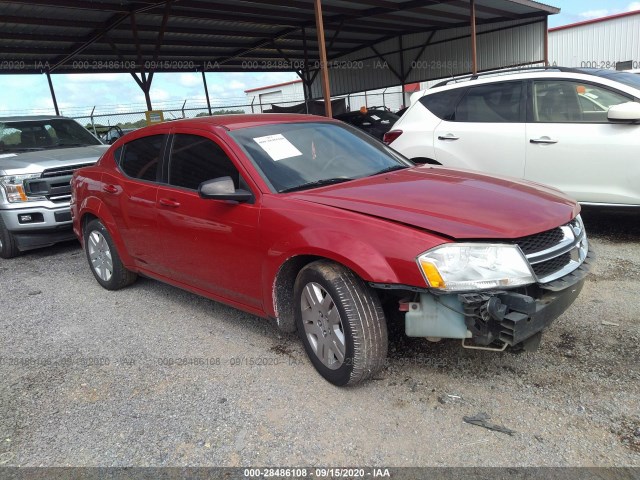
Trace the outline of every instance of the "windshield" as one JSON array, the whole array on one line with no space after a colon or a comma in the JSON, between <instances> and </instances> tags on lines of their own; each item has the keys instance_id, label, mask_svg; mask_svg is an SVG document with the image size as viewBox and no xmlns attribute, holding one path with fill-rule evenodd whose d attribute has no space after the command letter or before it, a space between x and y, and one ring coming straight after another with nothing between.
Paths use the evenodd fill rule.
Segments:
<instances>
[{"instance_id":1,"label":"windshield","mask_svg":"<svg viewBox=\"0 0 640 480\"><path fill-rule=\"evenodd\" d=\"M361 112L338 115L335 118L357 126L378 125L376 124L387 125L392 125L399 119L398 115L382 110L369 110L366 114L360 113Z\"/></svg>"},{"instance_id":2,"label":"windshield","mask_svg":"<svg viewBox=\"0 0 640 480\"><path fill-rule=\"evenodd\" d=\"M366 114L367 120L373 123L392 124L398 120L399 116L393 113L382 110L375 110L373 111L369 111L367 115Z\"/></svg>"},{"instance_id":3,"label":"windshield","mask_svg":"<svg viewBox=\"0 0 640 480\"><path fill-rule=\"evenodd\" d=\"M0 151L7 152L17 152L48 149L101 144L92 134L72 119L47 119L45 120L11 121L0 122Z\"/></svg>"},{"instance_id":4,"label":"windshield","mask_svg":"<svg viewBox=\"0 0 640 480\"><path fill-rule=\"evenodd\" d=\"M244 150L267 182L278 192L300 190L364 177L387 171L414 166L411 162L384 145L352 127L329 123L301 123L277 124L234 131L229 133Z\"/></svg>"}]
</instances>

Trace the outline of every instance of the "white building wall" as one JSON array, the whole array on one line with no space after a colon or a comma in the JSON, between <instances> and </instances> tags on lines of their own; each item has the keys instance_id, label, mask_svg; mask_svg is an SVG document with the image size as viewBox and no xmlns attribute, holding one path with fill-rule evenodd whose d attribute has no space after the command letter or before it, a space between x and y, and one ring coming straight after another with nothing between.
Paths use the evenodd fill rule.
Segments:
<instances>
[{"instance_id":1,"label":"white building wall","mask_svg":"<svg viewBox=\"0 0 640 480\"><path fill-rule=\"evenodd\" d=\"M270 108L274 104L281 106L285 106L292 105L304 102L303 82L296 82L283 85L267 86L258 90L253 90L246 93L248 104L253 106L253 112L257 113ZM364 106L370 107L377 106L385 106L393 111L399 110L404 104L400 85L391 87L363 92L357 92L352 94L335 96L332 98L345 98L351 110L357 110ZM251 106L244 108L248 114L252 112Z\"/></svg>"},{"instance_id":2,"label":"white building wall","mask_svg":"<svg viewBox=\"0 0 640 480\"><path fill-rule=\"evenodd\" d=\"M632 61L632 68L640 69L640 11L635 14L556 30L552 29L549 33L549 60L552 65L568 67L588 67L610 69L616 69L616 62Z\"/></svg>"},{"instance_id":3,"label":"white building wall","mask_svg":"<svg viewBox=\"0 0 640 480\"><path fill-rule=\"evenodd\" d=\"M258 90L253 90L245 93L247 97L247 102L250 106L244 109L249 113L261 113L263 110L270 109L273 104L282 106L293 105L304 101L303 85L301 81L293 83L287 83L280 85L266 86Z\"/></svg>"}]
</instances>

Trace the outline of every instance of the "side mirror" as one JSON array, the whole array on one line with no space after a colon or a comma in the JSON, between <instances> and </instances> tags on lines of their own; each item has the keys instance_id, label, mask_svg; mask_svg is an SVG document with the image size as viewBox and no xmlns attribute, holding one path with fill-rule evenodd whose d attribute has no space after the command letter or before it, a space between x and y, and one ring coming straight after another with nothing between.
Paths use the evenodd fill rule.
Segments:
<instances>
[{"instance_id":1,"label":"side mirror","mask_svg":"<svg viewBox=\"0 0 640 480\"><path fill-rule=\"evenodd\" d=\"M608 111L608 120L613 123L640 123L640 103L636 102L629 102L611 106Z\"/></svg>"},{"instance_id":2,"label":"side mirror","mask_svg":"<svg viewBox=\"0 0 640 480\"><path fill-rule=\"evenodd\" d=\"M246 202L252 199L253 195L248 191L240 189L236 190L233 181L230 176L226 176L205 181L200 184L198 188L198 192L201 198L208 199L222 200L240 202L238 203Z\"/></svg>"}]
</instances>

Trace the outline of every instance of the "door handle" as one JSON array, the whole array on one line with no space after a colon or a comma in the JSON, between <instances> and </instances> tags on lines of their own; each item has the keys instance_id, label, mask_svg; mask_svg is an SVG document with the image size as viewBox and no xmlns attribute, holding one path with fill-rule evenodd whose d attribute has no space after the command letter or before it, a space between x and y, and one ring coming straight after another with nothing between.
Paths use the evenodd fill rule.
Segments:
<instances>
[{"instance_id":1,"label":"door handle","mask_svg":"<svg viewBox=\"0 0 640 480\"><path fill-rule=\"evenodd\" d=\"M102 190L107 193L114 194L118 193L118 189L115 185L107 184L102 187Z\"/></svg>"},{"instance_id":2,"label":"door handle","mask_svg":"<svg viewBox=\"0 0 640 480\"><path fill-rule=\"evenodd\" d=\"M530 143L535 144L555 144L559 142L548 137L542 137L540 138L534 139L530 139Z\"/></svg>"},{"instance_id":3,"label":"door handle","mask_svg":"<svg viewBox=\"0 0 640 480\"><path fill-rule=\"evenodd\" d=\"M452 134L449 134L445 135L437 136L438 140L450 140L452 141L457 140L460 138Z\"/></svg>"},{"instance_id":4,"label":"door handle","mask_svg":"<svg viewBox=\"0 0 640 480\"><path fill-rule=\"evenodd\" d=\"M176 208L180 206L180 203L174 200L164 198L160 198L162 199L159 199L159 204L163 206L172 208Z\"/></svg>"}]
</instances>

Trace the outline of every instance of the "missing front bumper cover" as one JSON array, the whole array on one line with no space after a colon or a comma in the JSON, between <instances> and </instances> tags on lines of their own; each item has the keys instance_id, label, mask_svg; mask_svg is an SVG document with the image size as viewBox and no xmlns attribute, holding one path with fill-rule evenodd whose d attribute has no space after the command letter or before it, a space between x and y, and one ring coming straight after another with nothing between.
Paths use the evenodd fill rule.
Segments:
<instances>
[{"instance_id":1,"label":"missing front bumper cover","mask_svg":"<svg viewBox=\"0 0 640 480\"><path fill-rule=\"evenodd\" d=\"M408 304L415 309L410 309L405 316L405 331L408 336L428 336L433 337L471 339L472 343L464 342L465 347L476 346L483 349L501 349L506 345L529 351L537 348L540 342L541 332L563 313L576 299L582 288L594 257L590 250L587 260L574 272L549 284L534 285L515 291L492 291L444 295L420 294L420 302Z\"/></svg>"}]
</instances>

